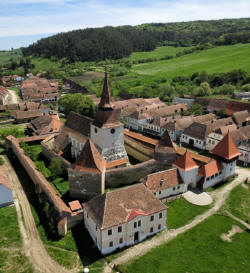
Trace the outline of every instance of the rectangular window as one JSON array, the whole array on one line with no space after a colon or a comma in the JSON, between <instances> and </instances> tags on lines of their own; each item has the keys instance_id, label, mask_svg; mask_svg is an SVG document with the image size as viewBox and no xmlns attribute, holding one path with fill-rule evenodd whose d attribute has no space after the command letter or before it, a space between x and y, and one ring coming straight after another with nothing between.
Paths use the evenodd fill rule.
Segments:
<instances>
[{"instance_id":1,"label":"rectangular window","mask_svg":"<svg viewBox=\"0 0 250 273\"><path fill-rule=\"evenodd\" d=\"M153 227L151 227L150 230L150 232L153 232Z\"/></svg>"},{"instance_id":2,"label":"rectangular window","mask_svg":"<svg viewBox=\"0 0 250 273\"><path fill-rule=\"evenodd\" d=\"M163 218L162 217L162 213L159 213L159 219Z\"/></svg>"},{"instance_id":3,"label":"rectangular window","mask_svg":"<svg viewBox=\"0 0 250 273\"><path fill-rule=\"evenodd\" d=\"M98 228L96 225L96 232Z\"/></svg>"},{"instance_id":4,"label":"rectangular window","mask_svg":"<svg viewBox=\"0 0 250 273\"><path fill-rule=\"evenodd\" d=\"M113 247L113 241L110 241L109 243L109 247Z\"/></svg>"},{"instance_id":5,"label":"rectangular window","mask_svg":"<svg viewBox=\"0 0 250 273\"><path fill-rule=\"evenodd\" d=\"M119 226L118 228L118 232L122 232L122 226Z\"/></svg>"},{"instance_id":6,"label":"rectangular window","mask_svg":"<svg viewBox=\"0 0 250 273\"><path fill-rule=\"evenodd\" d=\"M153 221L154 220L154 216L153 215L150 217L150 221Z\"/></svg>"},{"instance_id":7,"label":"rectangular window","mask_svg":"<svg viewBox=\"0 0 250 273\"><path fill-rule=\"evenodd\" d=\"M218 173L216 173L215 176L216 178L218 175Z\"/></svg>"},{"instance_id":8,"label":"rectangular window","mask_svg":"<svg viewBox=\"0 0 250 273\"><path fill-rule=\"evenodd\" d=\"M120 244L124 243L123 242L123 238L120 238L119 241Z\"/></svg>"},{"instance_id":9,"label":"rectangular window","mask_svg":"<svg viewBox=\"0 0 250 273\"><path fill-rule=\"evenodd\" d=\"M173 187L173 190L175 190L175 187Z\"/></svg>"},{"instance_id":10,"label":"rectangular window","mask_svg":"<svg viewBox=\"0 0 250 273\"><path fill-rule=\"evenodd\" d=\"M214 177L214 175L212 175L211 178L212 180Z\"/></svg>"},{"instance_id":11,"label":"rectangular window","mask_svg":"<svg viewBox=\"0 0 250 273\"><path fill-rule=\"evenodd\" d=\"M161 194L161 191L159 191L159 194Z\"/></svg>"},{"instance_id":12,"label":"rectangular window","mask_svg":"<svg viewBox=\"0 0 250 273\"><path fill-rule=\"evenodd\" d=\"M159 223L158 228L159 231L161 229L161 225Z\"/></svg>"},{"instance_id":13,"label":"rectangular window","mask_svg":"<svg viewBox=\"0 0 250 273\"><path fill-rule=\"evenodd\" d=\"M112 229L110 229L109 228L108 233L109 236L112 235Z\"/></svg>"},{"instance_id":14,"label":"rectangular window","mask_svg":"<svg viewBox=\"0 0 250 273\"><path fill-rule=\"evenodd\" d=\"M219 174L222 174L222 171L220 171Z\"/></svg>"},{"instance_id":15,"label":"rectangular window","mask_svg":"<svg viewBox=\"0 0 250 273\"><path fill-rule=\"evenodd\" d=\"M138 227L137 226L137 223L135 221L134 223L134 228Z\"/></svg>"},{"instance_id":16,"label":"rectangular window","mask_svg":"<svg viewBox=\"0 0 250 273\"><path fill-rule=\"evenodd\" d=\"M139 220L138 223L138 227L142 226L141 225L141 220Z\"/></svg>"}]
</instances>

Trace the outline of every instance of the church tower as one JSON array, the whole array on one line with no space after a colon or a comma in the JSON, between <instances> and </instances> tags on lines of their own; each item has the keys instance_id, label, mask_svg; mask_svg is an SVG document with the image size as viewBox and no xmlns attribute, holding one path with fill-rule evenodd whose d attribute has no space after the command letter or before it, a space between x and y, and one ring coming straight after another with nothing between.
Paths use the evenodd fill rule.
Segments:
<instances>
[{"instance_id":1,"label":"church tower","mask_svg":"<svg viewBox=\"0 0 250 273\"><path fill-rule=\"evenodd\" d=\"M124 145L124 125L120 122L114 109L114 105L113 105L109 87L108 82L107 72L105 72L104 84L103 85L103 90L101 98L94 121L91 125L90 137L93 142L96 146L98 150L107 162L107 170L109 167L109 165L113 167L123 167L128 165L128 157Z\"/></svg>"}]
</instances>

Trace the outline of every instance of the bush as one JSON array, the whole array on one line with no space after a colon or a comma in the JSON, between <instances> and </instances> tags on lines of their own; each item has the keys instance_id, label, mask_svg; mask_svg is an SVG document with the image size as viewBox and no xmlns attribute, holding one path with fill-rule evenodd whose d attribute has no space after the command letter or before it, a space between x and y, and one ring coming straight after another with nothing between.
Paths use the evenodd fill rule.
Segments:
<instances>
[{"instance_id":1,"label":"bush","mask_svg":"<svg viewBox=\"0 0 250 273\"><path fill-rule=\"evenodd\" d=\"M51 174L50 176L54 179L59 176L63 173L63 169L62 164L60 160L58 158L54 157L51 161L49 165L49 169Z\"/></svg>"}]
</instances>

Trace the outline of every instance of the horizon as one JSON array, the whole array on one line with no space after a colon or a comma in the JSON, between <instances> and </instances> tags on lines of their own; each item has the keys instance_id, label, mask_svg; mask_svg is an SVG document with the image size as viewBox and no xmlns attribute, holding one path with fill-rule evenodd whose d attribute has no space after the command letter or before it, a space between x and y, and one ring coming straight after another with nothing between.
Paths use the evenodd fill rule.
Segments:
<instances>
[{"instance_id":1,"label":"horizon","mask_svg":"<svg viewBox=\"0 0 250 273\"><path fill-rule=\"evenodd\" d=\"M159 23L184 22L202 20L249 18L250 2L247 0L230 1L222 0L158 0L154 1L146 0L141 0L135 1L129 0L118 3L113 0L90 0L86 1L76 0L6 0L0 4L0 50L8 50L12 48L19 48L35 42L41 38L49 36L58 33L91 27L115 26L126 25L139 25L145 23Z\"/></svg>"}]
</instances>

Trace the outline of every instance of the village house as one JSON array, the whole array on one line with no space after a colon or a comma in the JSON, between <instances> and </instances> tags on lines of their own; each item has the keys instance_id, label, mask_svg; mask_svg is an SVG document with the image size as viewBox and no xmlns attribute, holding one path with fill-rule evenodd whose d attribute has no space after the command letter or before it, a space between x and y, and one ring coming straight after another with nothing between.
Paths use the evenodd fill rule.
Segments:
<instances>
[{"instance_id":1,"label":"village house","mask_svg":"<svg viewBox=\"0 0 250 273\"><path fill-rule=\"evenodd\" d=\"M105 194L98 196L83 205L84 209L84 224L89 233L100 252L105 255L111 253L117 249L132 245L142 241L148 237L153 235L165 229L166 227L167 207L160 201L142 184L137 184L125 188L105 193Z\"/></svg>"},{"instance_id":2,"label":"village house","mask_svg":"<svg viewBox=\"0 0 250 273\"><path fill-rule=\"evenodd\" d=\"M39 135L43 135L54 134L59 133L61 128L63 124L59 119L58 115L57 114L47 115L41 116L31 121L27 126L27 134L31 136Z\"/></svg>"},{"instance_id":3,"label":"village house","mask_svg":"<svg viewBox=\"0 0 250 273\"><path fill-rule=\"evenodd\" d=\"M16 124L17 123L22 123L31 122L31 120L32 120L43 115L43 113L39 110L29 110L27 111L16 111L10 115L15 119Z\"/></svg>"},{"instance_id":4,"label":"village house","mask_svg":"<svg viewBox=\"0 0 250 273\"><path fill-rule=\"evenodd\" d=\"M235 124L230 116L229 118L227 118L216 120L212 120L204 123L194 122L183 131L181 138L181 143L187 144L194 147L203 150L207 149L206 148L206 140L208 135L215 130L223 126Z\"/></svg>"},{"instance_id":5,"label":"village house","mask_svg":"<svg viewBox=\"0 0 250 273\"><path fill-rule=\"evenodd\" d=\"M215 115L211 113L209 114L198 116L183 116L179 119L180 118L173 119L175 120L170 121L164 126L163 131L168 130L170 134L173 141L179 142L179 141L184 130L188 127L193 123L195 122L199 122L201 123L211 121L215 119Z\"/></svg>"},{"instance_id":6,"label":"village house","mask_svg":"<svg viewBox=\"0 0 250 273\"><path fill-rule=\"evenodd\" d=\"M233 95L234 98L244 100L250 100L250 92L234 92Z\"/></svg>"},{"instance_id":7,"label":"village house","mask_svg":"<svg viewBox=\"0 0 250 273\"><path fill-rule=\"evenodd\" d=\"M180 194L187 191L187 184L183 183L182 179L177 168L172 168L174 169L171 169L155 173L149 174L143 182L148 189L159 199L163 199L172 196Z\"/></svg>"},{"instance_id":8,"label":"village house","mask_svg":"<svg viewBox=\"0 0 250 273\"><path fill-rule=\"evenodd\" d=\"M8 99L8 91L5 87L1 86L0 87L0 105L2 105L6 104L6 103Z\"/></svg>"},{"instance_id":9,"label":"village house","mask_svg":"<svg viewBox=\"0 0 250 273\"><path fill-rule=\"evenodd\" d=\"M59 99L60 95L58 92L58 83L52 80L50 80L43 78L35 77L31 77L22 82L20 89L21 96L23 100L30 101L46 103L47 102L51 102L55 101Z\"/></svg>"},{"instance_id":10,"label":"village house","mask_svg":"<svg viewBox=\"0 0 250 273\"><path fill-rule=\"evenodd\" d=\"M194 99L184 98L174 97L172 101L172 105L181 104L185 104L189 109L194 103Z\"/></svg>"},{"instance_id":11,"label":"village house","mask_svg":"<svg viewBox=\"0 0 250 273\"><path fill-rule=\"evenodd\" d=\"M247 110L243 110L245 111L236 112L232 114L232 117L235 122L239 128L240 127L245 126L250 124L250 114Z\"/></svg>"},{"instance_id":12,"label":"village house","mask_svg":"<svg viewBox=\"0 0 250 273\"><path fill-rule=\"evenodd\" d=\"M239 161L243 162L243 165L246 166L250 166L250 139L248 139L248 141L241 144L238 148L241 153L241 155L239 157Z\"/></svg>"},{"instance_id":13,"label":"village house","mask_svg":"<svg viewBox=\"0 0 250 273\"><path fill-rule=\"evenodd\" d=\"M247 136L242 132L239 130L235 124L231 124L233 125L223 126L221 127L212 132L207 136L206 143L206 150L212 150L223 138L229 131L230 133L230 134L236 146L239 147L240 145L248 140Z\"/></svg>"}]
</instances>

